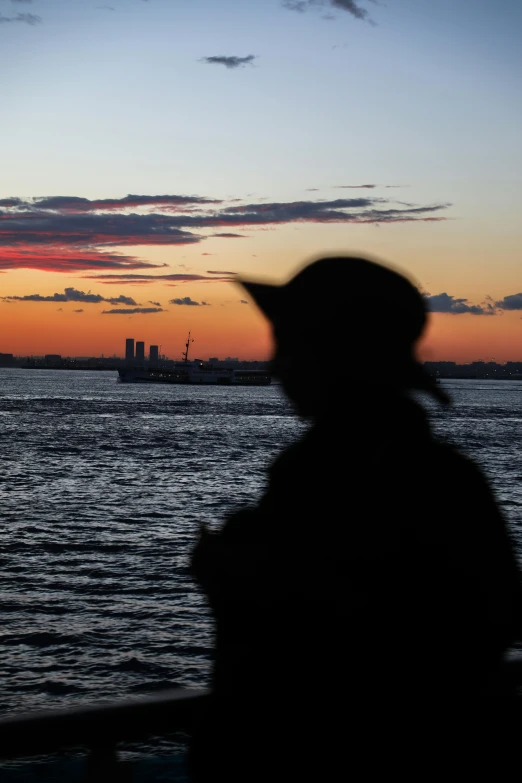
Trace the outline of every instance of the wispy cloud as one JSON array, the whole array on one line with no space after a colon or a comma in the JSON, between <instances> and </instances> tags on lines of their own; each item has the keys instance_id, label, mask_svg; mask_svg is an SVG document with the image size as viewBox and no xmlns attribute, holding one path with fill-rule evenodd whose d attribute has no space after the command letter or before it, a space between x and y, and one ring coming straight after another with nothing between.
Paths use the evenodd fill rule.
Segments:
<instances>
[{"instance_id":1,"label":"wispy cloud","mask_svg":"<svg viewBox=\"0 0 522 783\"><path fill-rule=\"evenodd\" d=\"M237 274L237 273L229 271L215 270L207 270L207 274L216 275L233 276Z\"/></svg>"},{"instance_id":2,"label":"wispy cloud","mask_svg":"<svg viewBox=\"0 0 522 783\"><path fill-rule=\"evenodd\" d=\"M82 309L76 309L74 310L73 311L73 312L78 313L82 313L85 311Z\"/></svg>"},{"instance_id":3,"label":"wispy cloud","mask_svg":"<svg viewBox=\"0 0 522 783\"><path fill-rule=\"evenodd\" d=\"M39 294L33 294L21 296L16 295L0 297L3 299L14 301L53 302L79 302L95 304L102 302L107 302L114 305L118 304L127 305L137 305L134 299L123 295L107 298L98 294L86 293L70 287L65 289L64 293L56 293L52 295L43 296Z\"/></svg>"},{"instance_id":4,"label":"wispy cloud","mask_svg":"<svg viewBox=\"0 0 522 783\"><path fill-rule=\"evenodd\" d=\"M156 301L149 300L149 304L151 304L155 306L156 307L160 307L162 306L160 302L156 302Z\"/></svg>"},{"instance_id":5,"label":"wispy cloud","mask_svg":"<svg viewBox=\"0 0 522 783\"><path fill-rule=\"evenodd\" d=\"M234 233L226 232L222 232L224 233L217 233L212 235L213 237L222 238L234 238L232 239L241 238L246 238L245 235Z\"/></svg>"},{"instance_id":6,"label":"wispy cloud","mask_svg":"<svg viewBox=\"0 0 522 783\"><path fill-rule=\"evenodd\" d=\"M30 13L18 13L14 16L4 16L0 13L0 24L7 23L21 23L29 25L34 26L42 22L42 20L40 16Z\"/></svg>"},{"instance_id":7,"label":"wispy cloud","mask_svg":"<svg viewBox=\"0 0 522 783\"><path fill-rule=\"evenodd\" d=\"M240 302L241 304L245 304L245 305L249 304L247 300L245 300L241 299Z\"/></svg>"},{"instance_id":8,"label":"wispy cloud","mask_svg":"<svg viewBox=\"0 0 522 783\"><path fill-rule=\"evenodd\" d=\"M152 283L156 281L161 281L171 285L179 285L180 283L205 281L210 282L231 282L232 278L227 276L219 277L209 277L199 274L187 274L177 273L158 275L130 273L131 274L124 273L120 274L104 274L87 276L86 279L90 279L105 283L119 283L123 282L128 283L138 283L143 284Z\"/></svg>"},{"instance_id":9,"label":"wispy cloud","mask_svg":"<svg viewBox=\"0 0 522 783\"><path fill-rule=\"evenodd\" d=\"M204 306L210 304L204 301L199 302L192 300L189 296L181 298L175 298L169 301L170 304L181 306Z\"/></svg>"},{"instance_id":10,"label":"wispy cloud","mask_svg":"<svg viewBox=\"0 0 522 783\"><path fill-rule=\"evenodd\" d=\"M209 64L216 64L225 66L228 69L234 69L248 65L252 65L257 56L252 54L243 57L237 56L227 56L223 55L217 56L207 56L202 58L202 62Z\"/></svg>"},{"instance_id":11,"label":"wispy cloud","mask_svg":"<svg viewBox=\"0 0 522 783\"><path fill-rule=\"evenodd\" d=\"M205 206L223 203L222 200L196 196L168 195L135 195L131 194L119 199L101 199L93 200L81 197L61 196L34 199L30 201L12 198L5 201L12 202L11 205L30 210L39 209L58 211L67 213L104 212L143 207L155 208L162 207L169 207L171 212L174 207L181 211L190 206Z\"/></svg>"},{"instance_id":12,"label":"wispy cloud","mask_svg":"<svg viewBox=\"0 0 522 783\"><path fill-rule=\"evenodd\" d=\"M264 204L250 204L233 207L228 207L221 211L220 218L221 224L226 223L233 225L265 226L296 222L325 223L347 223L406 222L431 219L446 219L434 217L433 214L448 208L449 204L436 204L424 207L412 206L382 208L381 206L389 203L386 199L373 197L360 197L351 199L339 199L328 201L277 202Z\"/></svg>"},{"instance_id":13,"label":"wispy cloud","mask_svg":"<svg viewBox=\"0 0 522 783\"><path fill-rule=\"evenodd\" d=\"M361 185L338 185L334 186L334 188L339 189L373 189L377 187L377 185L375 184L363 184Z\"/></svg>"},{"instance_id":14,"label":"wispy cloud","mask_svg":"<svg viewBox=\"0 0 522 783\"><path fill-rule=\"evenodd\" d=\"M161 312L165 311L161 308L142 308L136 307L138 308L124 309L116 309L106 310L102 311L102 314L124 315L143 314L149 314Z\"/></svg>"},{"instance_id":15,"label":"wispy cloud","mask_svg":"<svg viewBox=\"0 0 522 783\"><path fill-rule=\"evenodd\" d=\"M355 0L283 0L282 5L289 10L303 13L312 9L322 9L327 8L335 10L345 11L358 19L363 20L368 19L368 11L361 6L360 2L355 2Z\"/></svg>"}]
</instances>

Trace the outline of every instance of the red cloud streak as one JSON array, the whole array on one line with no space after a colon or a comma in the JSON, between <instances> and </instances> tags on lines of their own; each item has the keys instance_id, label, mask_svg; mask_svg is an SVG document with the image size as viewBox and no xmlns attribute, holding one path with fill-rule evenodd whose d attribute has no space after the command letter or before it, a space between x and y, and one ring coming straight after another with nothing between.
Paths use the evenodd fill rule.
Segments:
<instances>
[{"instance_id":1,"label":"red cloud streak","mask_svg":"<svg viewBox=\"0 0 522 783\"><path fill-rule=\"evenodd\" d=\"M0 271L24 268L42 271L64 273L111 269L129 270L166 267L166 264L155 264L143 261L131 256L120 254L106 253L95 250L74 249L61 247L29 245L29 246L20 245L15 247L0 248Z\"/></svg>"}]
</instances>

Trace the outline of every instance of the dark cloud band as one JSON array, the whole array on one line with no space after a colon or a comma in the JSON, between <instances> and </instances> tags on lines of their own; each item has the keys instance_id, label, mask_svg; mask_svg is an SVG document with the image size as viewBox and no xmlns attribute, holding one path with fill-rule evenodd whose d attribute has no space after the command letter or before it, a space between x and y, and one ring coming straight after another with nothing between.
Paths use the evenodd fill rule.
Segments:
<instances>
[{"instance_id":1,"label":"dark cloud band","mask_svg":"<svg viewBox=\"0 0 522 783\"><path fill-rule=\"evenodd\" d=\"M115 297L104 297L98 294L86 293L70 287L65 289L64 293L56 293L52 295L43 296L39 294L33 294L21 296L6 296L1 299L13 301L53 302L78 302L96 304L103 302L107 302L114 305L120 304L134 306L138 304L130 297L122 295Z\"/></svg>"},{"instance_id":2,"label":"dark cloud band","mask_svg":"<svg viewBox=\"0 0 522 783\"><path fill-rule=\"evenodd\" d=\"M174 195L151 196L129 195L121 199L106 199L92 200L80 197L60 196L30 199L13 197L0 199L0 271L19 268L26 268L57 272L72 272L113 270L125 273L142 269L159 269L167 264L152 264L121 252L119 248L143 246L182 246L202 243L208 236L223 238L244 238L244 234L233 231L238 228L265 229L291 223L398 223L420 221L428 222L446 220L444 213L450 204L442 203L423 206L402 203L370 194L354 198L284 202L233 204L226 205L220 200L206 197Z\"/></svg>"},{"instance_id":3,"label":"dark cloud band","mask_svg":"<svg viewBox=\"0 0 522 783\"><path fill-rule=\"evenodd\" d=\"M101 314L123 315L146 314L150 314L162 312L166 312L161 308L152 307L154 308L141 308L119 309L104 310Z\"/></svg>"}]
</instances>

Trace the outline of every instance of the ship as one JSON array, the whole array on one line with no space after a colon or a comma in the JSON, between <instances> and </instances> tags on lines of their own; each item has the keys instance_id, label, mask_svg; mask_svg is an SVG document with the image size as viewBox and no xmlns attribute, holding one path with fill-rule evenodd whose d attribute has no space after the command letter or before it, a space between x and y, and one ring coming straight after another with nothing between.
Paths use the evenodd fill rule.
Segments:
<instances>
[{"instance_id":1,"label":"ship","mask_svg":"<svg viewBox=\"0 0 522 783\"><path fill-rule=\"evenodd\" d=\"M189 361L189 350L192 340L189 332L181 362L176 362L173 366L165 367L150 361L146 364L137 365L132 362L126 366L118 369L119 381L123 383L153 383L176 384L236 386L266 386L271 384L272 380L270 373L265 370L250 370L221 367L211 363L198 360Z\"/></svg>"}]
</instances>

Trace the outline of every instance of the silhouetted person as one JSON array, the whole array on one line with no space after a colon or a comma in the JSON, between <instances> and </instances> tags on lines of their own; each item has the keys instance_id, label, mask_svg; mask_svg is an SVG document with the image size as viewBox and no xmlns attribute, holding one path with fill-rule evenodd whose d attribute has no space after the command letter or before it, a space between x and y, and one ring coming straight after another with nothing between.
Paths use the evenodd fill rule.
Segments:
<instances>
[{"instance_id":1,"label":"silhouetted person","mask_svg":"<svg viewBox=\"0 0 522 783\"><path fill-rule=\"evenodd\" d=\"M414 357L414 346L426 324L424 297L400 274L363 258L325 258L309 265L284 286L242 283L273 325L276 347L273 367L296 410L312 424L304 436L279 456L270 470L268 487L257 505L229 516L219 534L204 530L193 554L192 572L207 595L217 626L212 700L195 733L190 759L194 781L314 781L398 779L422 781L438 773L448 779L493 768L498 779L509 749L510 695L498 673L503 655L518 635L522 612L519 574L506 528L487 483L474 463L432 437L424 411L411 395L422 390L448 401Z\"/></svg>"}]
</instances>

